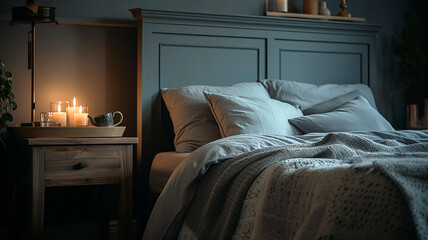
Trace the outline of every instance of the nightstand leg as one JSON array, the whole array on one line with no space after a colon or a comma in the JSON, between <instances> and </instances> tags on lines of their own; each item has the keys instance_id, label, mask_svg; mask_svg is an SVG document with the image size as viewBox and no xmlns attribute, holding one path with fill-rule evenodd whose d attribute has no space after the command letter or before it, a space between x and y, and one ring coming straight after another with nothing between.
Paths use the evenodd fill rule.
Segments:
<instances>
[{"instance_id":1,"label":"nightstand leg","mask_svg":"<svg viewBox=\"0 0 428 240\"><path fill-rule=\"evenodd\" d=\"M33 155L32 160L31 168L32 178L30 190L31 192L31 215L30 224L32 239L43 239L44 212L44 195L45 191L44 186L44 165L43 156L41 156L43 153L40 148L33 148L32 155Z\"/></svg>"},{"instance_id":2,"label":"nightstand leg","mask_svg":"<svg viewBox=\"0 0 428 240\"><path fill-rule=\"evenodd\" d=\"M119 233L120 239L131 239L132 235L132 146L124 145L123 148L122 175L120 187L119 215Z\"/></svg>"}]
</instances>

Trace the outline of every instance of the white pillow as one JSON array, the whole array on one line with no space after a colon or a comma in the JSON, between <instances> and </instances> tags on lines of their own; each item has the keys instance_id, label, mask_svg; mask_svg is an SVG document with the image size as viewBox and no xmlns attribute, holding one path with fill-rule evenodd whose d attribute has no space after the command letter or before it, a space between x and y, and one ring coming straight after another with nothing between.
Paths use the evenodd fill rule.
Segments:
<instances>
[{"instance_id":1,"label":"white pillow","mask_svg":"<svg viewBox=\"0 0 428 240\"><path fill-rule=\"evenodd\" d=\"M357 90L348 93L331 99L327 101L318 104L307 109L303 111L303 114L306 115L321 113L329 112L339 107L345 103L350 101L356 98L362 94Z\"/></svg>"},{"instance_id":2,"label":"white pillow","mask_svg":"<svg viewBox=\"0 0 428 240\"><path fill-rule=\"evenodd\" d=\"M242 83L231 86L224 87L204 86L191 86L180 88L166 89L162 89L162 96L171 118L173 125L175 136L174 141L174 145L177 152L191 152L197 148L207 143L215 140L221 138L217 124L205 99L203 91L219 92L229 94L243 96L252 96L258 98L270 99L270 96L261 84L256 82Z\"/></svg>"},{"instance_id":3,"label":"white pillow","mask_svg":"<svg viewBox=\"0 0 428 240\"><path fill-rule=\"evenodd\" d=\"M218 124L222 137L226 137L241 134L267 134L290 135L295 135L300 133L289 124L288 119L298 117L303 115L300 109L289 104L272 99L265 99L244 97L208 92L204 92L208 103L215 118Z\"/></svg>"},{"instance_id":4,"label":"white pillow","mask_svg":"<svg viewBox=\"0 0 428 240\"><path fill-rule=\"evenodd\" d=\"M308 115L307 116L290 119L289 122L303 133L320 132L339 132L362 131L393 131L394 129L388 121L376 110L372 107L364 97L358 96L357 98L346 103L333 111L325 113Z\"/></svg>"},{"instance_id":5,"label":"white pillow","mask_svg":"<svg viewBox=\"0 0 428 240\"><path fill-rule=\"evenodd\" d=\"M280 80L260 80L260 81L269 93L272 98L295 105L299 105L303 111L322 102L326 101L332 98L346 94L355 90L358 90L368 101L373 108L377 110L373 94L369 87L363 84L327 84L318 86L313 84L299 82Z\"/></svg>"}]
</instances>

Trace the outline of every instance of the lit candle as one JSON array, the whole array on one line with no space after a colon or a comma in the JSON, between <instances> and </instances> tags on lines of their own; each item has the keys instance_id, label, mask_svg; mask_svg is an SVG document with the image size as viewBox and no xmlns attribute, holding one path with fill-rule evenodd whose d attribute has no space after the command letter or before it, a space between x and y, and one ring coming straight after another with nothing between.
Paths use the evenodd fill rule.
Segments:
<instances>
[{"instance_id":1,"label":"lit candle","mask_svg":"<svg viewBox=\"0 0 428 240\"><path fill-rule=\"evenodd\" d=\"M67 111L68 117L68 125L71 126L75 126L74 121L74 113L78 112L80 108L76 107L76 99L74 96L73 101L73 105L72 107L68 107Z\"/></svg>"},{"instance_id":2,"label":"lit candle","mask_svg":"<svg viewBox=\"0 0 428 240\"><path fill-rule=\"evenodd\" d=\"M82 106L79 107L79 112L75 112L74 115L74 125L77 126L85 126L87 125L88 113L83 113L82 110Z\"/></svg>"},{"instance_id":3,"label":"lit candle","mask_svg":"<svg viewBox=\"0 0 428 240\"><path fill-rule=\"evenodd\" d=\"M62 124L59 126L66 126L67 116L66 112L61 112L61 105L60 101L57 108L57 112L53 112L52 115L52 117L53 121Z\"/></svg>"}]
</instances>

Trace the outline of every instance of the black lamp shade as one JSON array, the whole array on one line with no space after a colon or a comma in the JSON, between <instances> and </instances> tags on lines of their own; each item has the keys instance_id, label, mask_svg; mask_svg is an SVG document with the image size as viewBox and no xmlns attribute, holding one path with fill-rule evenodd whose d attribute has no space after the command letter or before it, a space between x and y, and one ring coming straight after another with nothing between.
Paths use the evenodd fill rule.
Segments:
<instances>
[{"instance_id":1,"label":"black lamp shade","mask_svg":"<svg viewBox=\"0 0 428 240\"><path fill-rule=\"evenodd\" d=\"M49 7L39 6L37 15L33 14L35 13L26 7L13 7L12 10L12 22L17 23L48 23L55 22L55 8L53 7Z\"/></svg>"}]
</instances>

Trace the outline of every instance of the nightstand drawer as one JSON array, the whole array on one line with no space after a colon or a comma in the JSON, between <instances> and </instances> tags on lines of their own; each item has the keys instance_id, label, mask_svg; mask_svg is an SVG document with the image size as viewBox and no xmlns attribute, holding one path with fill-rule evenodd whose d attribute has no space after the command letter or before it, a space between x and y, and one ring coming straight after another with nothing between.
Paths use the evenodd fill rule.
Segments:
<instances>
[{"instance_id":1,"label":"nightstand drawer","mask_svg":"<svg viewBox=\"0 0 428 240\"><path fill-rule=\"evenodd\" d=\"M60 186L83 185L110 184L120 183L122 158L122 148L118 146L112 146L107 145L103 146L75 146L45 147L44 150L44 177L46 186Z\"/></svg>"}]
</instances>

